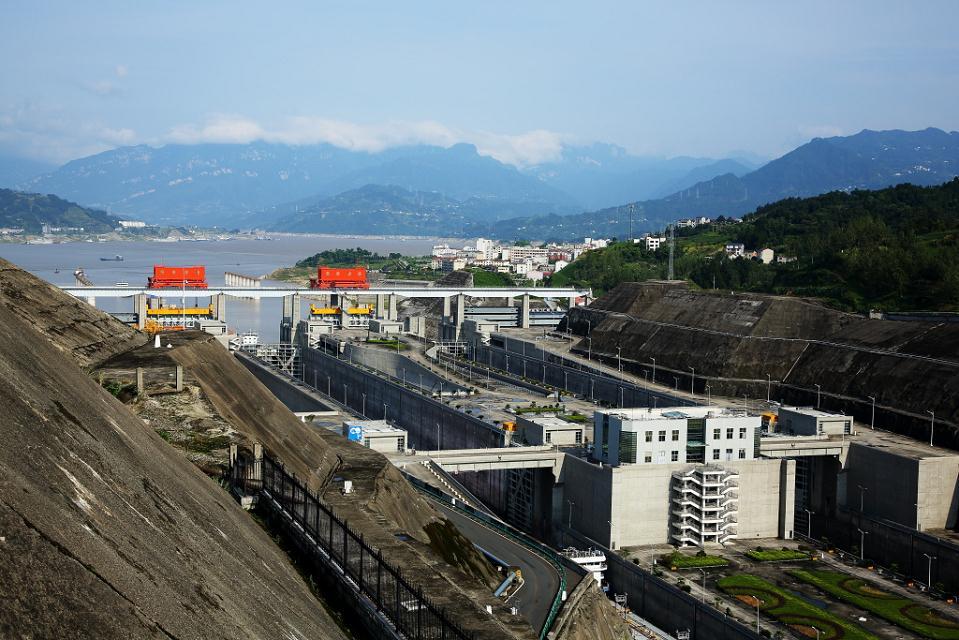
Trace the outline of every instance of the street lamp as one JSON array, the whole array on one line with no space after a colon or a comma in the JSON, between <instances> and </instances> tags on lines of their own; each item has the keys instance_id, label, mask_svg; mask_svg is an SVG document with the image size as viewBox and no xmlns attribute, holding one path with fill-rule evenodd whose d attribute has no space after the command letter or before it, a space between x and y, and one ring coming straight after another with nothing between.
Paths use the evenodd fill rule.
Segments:
<instances>
[{"instance_id":1,"label":"street lamp","mask_svg":"<svg viewBox=\"0 0 959 640\"><path fill-rule=\"evenodd\" d=\"M771 400L771 375L768 373L766 373L767 381L767 402L768 404Z\"/></svg>"},{"instance_id":2,"label":"street lamp","mask_svg":"<svg viewBox=\"0 0 959 640\"><path fill-rule=\"evenodd\" d=\"M927 558L928 562L927 587L927 588L931 590L931 570L932 562L937 559L937 556L933 556L925 553L922 554Z\"/></svg>"},{"instance_id":3,"label":"street lamp","mask_svg":"<svg viewBox=\"0 0 959 640\"><path fill-rule=\"evenodd\" d=\"M810 627L816 632L816 639L819 640L820 640L821 634L820 630L816 627L814 626Z\"/></svg>"},{"instance_id":4,"label":"street lamp","mask_svg":"<svg viewBox=\"0 0 959 640\"><path fill-rule=\"evenodd\" d=\"M588 361L591 361L591 337L587 336L588 354Z\"/></svg>"},{"instance_id":5,"label":"street lamp","mask_svg":"<svg viewBox=\"0 0 959 640\"><path fill-rule=\"evenodd\" d=\"M694 398L695 396L695 368L693 367L689 367L692 373L691 378L691 394Z\"/></svg>"},{"instance_id":6,"label":"street lamp","mask_svg":"<svg viewBox=\"0 0 959 640\"><path fill-rule=\"evenodd\" d=\"M365 409L366 403L366 395L367 394L363 393L361 394L362 398L362 405L361 414L365 417L366 417L366 413Z\"/></svg>"},{"instance_id":7,"label":"street lamp","mask_svg":"<svg viewBox=\"0 0 959 640\"><path fill-rule=\"evenodd\" d=\"M705 389L707 397L707 405L711 405L711 387L708 383L706 386L705 384Z\"/></svg>"},{"instance_id":8,"label":"street lamp","mask_svg":"<svg viewBox=\"0 0 959 640\"><path fill-rule=\"evenodd\" d=\"M383 416L383 420L386 421L387 421L387 415L388 405L387 403L383 403L384 411Z\"/></svg>"},{"instance_id":9,"label":"street lamp","mask_svg":"<svg viewBox=\"0 0 959 640\"><path fill-rule=\"evenodd\" d=\"M821 385L817 384L814 384L817 390L817 409L820 408L821 402Z\"/></svg>"},{"instance_id":10,"label":"street lamp","mask_svg":"<svg viewBox=\"0 0 959 640\"><path fill-rule=\"evenodd\" d=\"M621 348L618 344L617 347L617 352L618 372L621 379L623 378L622 373L621 352Z\"/></svg>"},{"instance_id":11,"label":"street lamp","mask_svg":"<svg viewBox=\"0 0 959 640\"><path fill-rule=\"evenodd\" d=\"M760 634L760 607L761 601L759 597L755 595L751 596L755 599L756 603L756 611L757 615L756 620L756 630L757 634Z\"/></svg>"},{"instance_id":12,"label":"street lamp","mask_svg":"<svg viewBox=\"0 0 959 640\"><path fill-rule=\"evenodd\" d=\"M864 544L865 536L869 533L859 528L858 530L861 535L860 554L860 558L862 562L864 559Z\"/></svg>"},{"instance_id":13,"label":"street lamp","mask_svg":"<svg viewBox=\"0 0 959 640\"><path fill-rule=\"evenodd\" d=\"M857 485L860 493L860 512L863 513L864 511L864 493L869 488L862 485Z\"/></svg>"},{"instance_id":14,"label":"street lamp","mask_svg":"<svg viewBox=\"0 0 959 640\"><path fill-rule=\"evenodd\" d=\"M677 376L672 376L674 377L675 385L675 391L678 391L678 385L679 377Z\"/></svg>"},{"instance_id":15,"label":"street lamp","mask_svg":"<svg viewBox=\"0 0 959 640\"><path fill-rule=\"evenodd\" d=\"M440 425L437 421L436 426L436 434L437 432L436 441L436 449L439 450L441 449L440 440Z\"/></svg>"},{"instance_id":16,"label":"street lamp","mask_svg":"<svg viewBox=\"0 0 959 640\"><path fill-rule=\"evenodd\" d=\"M933 411L927 410L931 417L930 430L930 438L929 442L930 448L934 446L933 442L935 422L935 412Z\"/></svg>"},{"instance_id":17,"label":"street lamp","mask_svg":"<svg viewBox=\"0 0 959 640\"><path fill-rule=\"evenodd\" d=\"M348 406L348 399L347 392L348 386L345 382L343 385L344 391L344 400L343 402L344 406Z\"/></svg>"},{"instance_id":18,"label":"street lamp","mask_svg":"<svg viewBox=\"0 0 959 640\"><path fill-rule=\"evenodd\" d=\"M706 569L703 568L699 568L703 575L703 579L702 588L703 591L702 596L702 602L705 603L706 593Z\"/></svg>"},{"instance_id":19,"label":"street lamp","mask_svg":"<svg viewBox=\"0 0 959 640\"><path fill-rule=\"evenodd\" d=\"M652 380L654 384L656 380L656 359L652 357L650 359L652 363Z\"/></svg>"},{"instance_id":20,"label":"street lamp","mask_svg":"<svg viewBox=\"0 0 959 640\"><path fill-rule=\"evenodd\" d=\"M872 396L867 396L867 398L871 400L871 415L870 428L874 431L875 417L875 406L876 398Z\"/></svg>"},{"instance_id":21,"label":"street lamp","mask_svg":"<svg viewBox=\"0 0 959 640\"><path fill-rule=\"evenodd\" d=\"M571 529L571 524L573 509L575 503L571 500L567 499L567 503L569 504L568 521L568 529L572 530Z\"/></svg>"},{"instance_id":22,"label":"street lamp","mask_svg":"<svg viewBox=\"0 0 959 640\"><path fill-rule=\"evenodd\" d=\"M803 511L805 511L807 515L807 538L811 540L811 519L815 512L804 508Z\"/></svg>"}]
</instances>

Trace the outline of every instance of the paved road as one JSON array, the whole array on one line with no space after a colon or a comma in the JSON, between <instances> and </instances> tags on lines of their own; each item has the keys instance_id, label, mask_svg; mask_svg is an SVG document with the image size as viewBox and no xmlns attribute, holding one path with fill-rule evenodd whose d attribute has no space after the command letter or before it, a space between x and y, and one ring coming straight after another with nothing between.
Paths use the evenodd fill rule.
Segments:
<instances>
[{"instance_id":1,"label":"paved road","mask_svg":"<svg viewBox=\"0 0 959 640\"><path fill-rule=\"evenodd\" d=\"M560 578L556 570L549 562L520 545L453 509L434 502L434 506L440 509L468 539L513 566L520 568L524 579L524 585L510 600L510 604L515 605L538 633L546 620L556 594L560 587Z\"/></svg>"}]
</instances>

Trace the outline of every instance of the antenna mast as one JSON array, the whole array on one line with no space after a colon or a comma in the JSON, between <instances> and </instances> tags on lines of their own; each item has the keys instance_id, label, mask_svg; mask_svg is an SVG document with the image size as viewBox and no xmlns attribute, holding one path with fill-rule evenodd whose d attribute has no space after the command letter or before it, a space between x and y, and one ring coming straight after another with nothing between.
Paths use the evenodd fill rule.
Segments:
<instances>
[{"instance_id":1,"label":"antenna mast","mask_svg":"<svg viewBox=\"0 0 959 640\"><path fill-rule=\"evenodd\" d=\"M668 280L672 281L674 278L674 249L675 245L674 236L674 226L669 224L669 248L668 271Z\"/></svg>"}]
</instances>

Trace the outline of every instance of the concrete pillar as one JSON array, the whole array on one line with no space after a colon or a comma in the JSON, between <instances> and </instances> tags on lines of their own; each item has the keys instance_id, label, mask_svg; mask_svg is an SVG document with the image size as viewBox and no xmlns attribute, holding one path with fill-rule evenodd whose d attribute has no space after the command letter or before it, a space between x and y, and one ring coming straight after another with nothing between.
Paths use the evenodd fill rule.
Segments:
<instances>
[{"instance_id":1,"label":"concrete pillar","mask_svg":"<svg viewBox=\"0 0 959 640\"><path fill-rule=\"evenodd\" d=\"M301 312L300 307L301 303L299 294L291 294L283 297L283 320L288 319L295 324L301 317Z\"/></svg>"},{"instance_id":2,"label":"concrete pillar","mask_svg":"<svg viewBox=\"0 0 959 640\"><path fill-rule=\"evenodd\" d=\"M388 294L387 311L387 319L394 321L398 318L397 305L397 298L396 294Z\"/></svg>"},{"instance_id":3,"label":"concrete pillar","mask_svg":"<svg viewBox=\"0 0 959 640\"><path fill-rule=\"evenodd\" d=\"M529 294L524 294L521 299L521 303L519 313L519 324L520 328L530 328L530 298Z\"/></svg>"},{"instance_id":4,"label":"concrete pillar","mask_svg":"<svg viewBox=\"0 0 959 640\"><path fill-rule=\"evenodd\" d=\"M175 370L175 390L178 392L182 391L184 386L184 373L182 365L176 365Z\"/></svg>"},{"instance_id":5,"label":"concrete pillar","mask_svg":"<svg viewBox=\"0 0 959 640\"><path fill-rule=\"evenodd\" d=\"M146 294L136 294L134 297L134 311L137 315L137 328L142 330L146 327L147 313L147 298Z\"/></svg>"},{"instance_id":6,"label":"concrete pillar","mask_svg":"<svg viewBox=\"0 0 959 640\"><path fill-rule=\"evenodd\" d=\"M136 368L136 389L138 394L146 392L145 391L144 370L142 367Z\"/></svg>"},{"instance_id":7,"label":"concrete pillar","mask_svg":"<svg viewBox=\"0 0 959 640\"><path fill-rule=\"evenodd\" d=\"M214 319L226 322L226 294L221 293L213 296Z\"/></svg>"},{"instance_id":8,"label":"concrete pillar","mask_svg":"<svg viewBox=\"0 0 959 640\"><path fill-rule=\"evenodd\" d=\"M375 311L376 317L381 319L385 319L385 314L386 310L385 305L385 295L378 293L375 297Z\"/></svg>"},{"instance_id":9,"label":"concrete pillar","mask_svg":"<svg viewBox=\"0 0 959 640\"><path fill-rule=\"evenodd\" d=\"M252 480L262 480L262 471L263 449L262 444L257 442L258 443L254 443L254 460Z\"/></svg>"},{"instance_id":10,"label":"concrete pillar","mask_svg":"<svg viewBox=\"0 0 959 640\"><path fill-rule=\"evenodd\" d=\"M442 317L447 318L452 315L451 306L451 297L443 297L443 304Z\"/></svg>"},{"instance_id":11,"label":"concrete pillar","mask_svg":"<svg viewBox=\"0 0 959 640\"><path fill-rule=\"evenodd\" d=\"M461 325L465 320L466 305L465 294L459 294L456 296L455 315L454 321L457 325Z\"/></svg>"},{"instance_id":12,"label":"concrete pillar","mask_svg":"<svg viewBox=\"0 0 959 640\"><path fill-rule=\"evenodd\" d=\"M783 539L792 539L794 535L796 467L796 461L791 459L783 459L781 463L780 472L779 529L779 537Z\"/></svg>"},{"instance_id":13,"label":"concrete pillar","mask_svg":"<svg viewBox=\"0 0 959 640\"><path fill-rule=\"evenodd\" d=\"M574 296L569 298L568 305L568 309L571 309L570 310L574 308L576 304L576 297Z\"/></svg>"}]
</instances>

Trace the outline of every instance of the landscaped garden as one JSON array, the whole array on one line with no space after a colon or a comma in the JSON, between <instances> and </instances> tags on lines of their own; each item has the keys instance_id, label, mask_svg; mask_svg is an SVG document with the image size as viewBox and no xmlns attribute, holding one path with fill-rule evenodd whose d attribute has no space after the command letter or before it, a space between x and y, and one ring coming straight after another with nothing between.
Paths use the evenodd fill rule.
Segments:
<instances>
[{"instance_id":1,"label":"landscaped garden","mask_svg":"<svg viewBox=\"0 0 959 640\"><path fill-rule=\"evenodd\" d=\"M725 558L720 556L708 555L701 551L696 555L685 555L677 551L663 557L663 562L672 569L691 569L715 567L726 567L730 562Z\"/></svg>"},{"instance_id":2,"label":"landscaped garden","mask_svg":"<svg viewBox=\"0 0 959 640\"><path fill-rule=\"evenodd\" d=\"M878 586L842 572L819 570L794 570L789 572L793 577L818 588L834 597L870 612L890 622L928 638L939 640L959 640L959 621L943 617L938 613L912 600L884 590Z\"/></svg>"},{"instance_id":3,"label":"landscaped garden","mask_svg":"<svg viewBox=\"0 0 959 640\"><path fill-rule=\"evenodd\" d=\"M806 636L823 640L843 639L848 640L876 640L876 637L859 627L828 612L759 577L746 574L740 574L721 578L717 583L720 588L754 610L758 603L762 611Z\"/></svg>"},{"instance_id":4,"label":"landscaped garden","mask_svg":"<svg viewBox=\"0 0 959 640\"><path fill-rule=\"evenodd\" d=\"M810 555L804 552L790 549L769 549L758 548L748 551L745 555L754 560L764 562L799 561L810 559Z\"/></svg>"}]
</instances>

